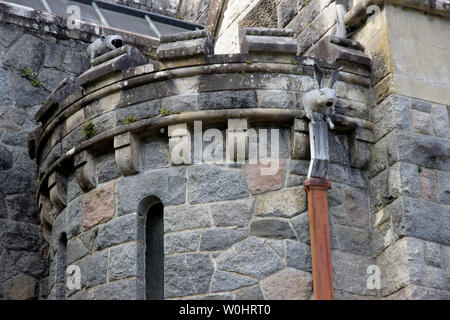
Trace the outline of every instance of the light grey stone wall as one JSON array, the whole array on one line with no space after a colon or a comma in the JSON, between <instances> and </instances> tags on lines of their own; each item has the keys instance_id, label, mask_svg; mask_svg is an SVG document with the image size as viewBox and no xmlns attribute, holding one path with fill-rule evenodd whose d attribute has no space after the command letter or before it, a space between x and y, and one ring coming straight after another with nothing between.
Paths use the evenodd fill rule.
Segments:
<instances>
[{"instance_id":1,"label":"light grey stone wall","mask_svg":"<svg viewBox=\"0 0 450 320\"><path fill-rule=\"evenodd\" d=\"M167 132L143 136L139 144L138 173L123 177L118 171L112 146L97 151L94 157L96 168L93 178L96 187L89 191L82 191L73 172L67 175L67 206L59 214L53 225L52 238L57 239L64 231L68 236L68 263L80 266L82 274L82 290L65 292L68 299L145 299L144 257L146 208L140 206L147 197L156 197L164 203L165 299L311 299L312 285L308 211L304 186L309 160L291 160L291 126L287 124L275 127L280 129L280 167L277 173L266 177L260 175L261 165L238 164L230 165L171 165ZM315 87L311 77L298 71L296 65L288 65L298 73L289 74L252 72L202 74L154 81L100 99L85 106L84 119L62 138L63 153L84 141L81 131L84 122L91 118L100 134L121 125L126 117L132 115L138 120L158 118L163 107L169 113L240 108L263 108L302 109L298 102L302 94ZM371 254L371 233L366 172L352 167L349 152L352 133L330 133L331 163L328 176L333 185L329 197L334 275L337 298L367 299L376 297L378 292L366 288L367 266L374 264ZM368 119L368 109L348 107L348 103L366 106L368 88L340 81L336 85L338 96L345 102L339 106L340 113ZM42 158L41 171L45 172L54 162L50 154ZM56 278L50 277L51 298L59 297ZM50 138L48 150L62 143ZM54 242L50 251L54 258L57 254L57 247ZM256 129L272 127L256 125ZM50 270L58 268L54 262ZM269 97L276 94L276 101Z\"/></svg>"},{"instance_id":2,"label":"light grey stone wall","mask_svg":"<svg viewBox=\"0 0 450 320\"><path fill-rule=\"evenodd\" d=\"M373 218L372 249L382 273L382 296L393 299L449 299L449 271L448 250L450 242L449 235L450 208L449 195L449 149L450 145L449 116L450 107L399 95L390 95L372 109L371 114L375 124L374 135L373 157L370 169L370 208Z\"/></svg>"}]
</instances>

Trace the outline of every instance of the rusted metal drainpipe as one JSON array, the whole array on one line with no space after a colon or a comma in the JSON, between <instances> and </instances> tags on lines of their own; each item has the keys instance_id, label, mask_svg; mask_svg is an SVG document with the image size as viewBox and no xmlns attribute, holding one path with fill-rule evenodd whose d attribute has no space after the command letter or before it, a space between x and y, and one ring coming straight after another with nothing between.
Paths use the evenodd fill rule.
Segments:
<instances>
[{"instance_id":1,"label":"rusted metal drainpipe","mask_svg":"<svg viewBox=\"0 0 450 320\"><path fill-rule=\"evenodd\" d=\"M329 224L328 206L327 191L331 188L331 184L326 178L311 178L305 181L305 186L308 196L308 206L310 230L311 253L312 261L314 300L334 300L334 290L331 251Z\"/></svg>"}]
</instances>

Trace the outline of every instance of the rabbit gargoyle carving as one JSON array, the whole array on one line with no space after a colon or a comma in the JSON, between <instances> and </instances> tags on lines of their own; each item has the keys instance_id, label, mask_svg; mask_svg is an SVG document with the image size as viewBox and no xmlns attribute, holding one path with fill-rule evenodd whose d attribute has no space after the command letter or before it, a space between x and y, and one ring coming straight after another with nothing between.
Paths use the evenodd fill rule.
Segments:
<instances>
[{"instance_id":1,"label":"rabbit gargoyle carving","mask_svg":"<svg viewBox=\"0 0 450 320\"><path fill-rule=\"evenodd\" d=\"M314 123L318 119L317 116L322 117L322 114L331 129L334 129L334 125L330 117L334 113L337 100L336 90L332 89L339 77L339 73L342 69L342 67L332 72L328 87L323 88L324 73L318 65L314 62L314 76L319 85L319 89L313 90L308 92L303 95L302 102L306 113L306 117ZM320 113L321 115L315 115L314 113Z\"/></svg>"}]
</instances>

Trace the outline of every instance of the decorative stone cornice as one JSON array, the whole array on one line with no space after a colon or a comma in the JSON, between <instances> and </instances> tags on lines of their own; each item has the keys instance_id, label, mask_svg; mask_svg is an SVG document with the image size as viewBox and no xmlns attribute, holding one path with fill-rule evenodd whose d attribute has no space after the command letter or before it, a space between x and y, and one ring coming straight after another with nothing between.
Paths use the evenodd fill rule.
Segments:
<instances>
[{"instance_id":1,"label":"decorative stone cornice","mask_svg":"<svg viewBox=\"0 0 450 320\"><path fill-rule=\"evenodd\" d=\"M376 5L380 6L386 3L395 4L400 6L407 7L428 12L429 13L445 17L450 17L450 2L445 0L360 0L345 16L345 24L352 26L357 26L360 22L366 18L368 14L367 9L372 5Z\"/></svg>"}]
</instances>

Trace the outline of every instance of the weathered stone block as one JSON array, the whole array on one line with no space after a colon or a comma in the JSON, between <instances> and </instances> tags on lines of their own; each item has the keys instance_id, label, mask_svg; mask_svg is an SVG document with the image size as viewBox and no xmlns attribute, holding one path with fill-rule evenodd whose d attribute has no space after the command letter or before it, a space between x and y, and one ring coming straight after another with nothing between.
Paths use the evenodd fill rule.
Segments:
<instances>
[{"instance_id":1,"label":"weathered stone block","mask_svg":"<svg viewBox=\"0 0 450 320\"><path fill-rule=\"evenodd\" d=\"M441 137L446 138L450 138L450 132L449 117L446 106L442 105L433 104L432 109L432 116L434 128L434 131L435 135Z\"/></svg>"},{"instance_id":2,"label":"weathered stone block","mask_svg":"<svg viewBox=\"0 0 450 320\"><path fill-rule=\"evenodd\" d=\"M83 287L91 287L100 284L105 283L107 279L107 267L108 253L106 249L104 251L92 254L83 259L81 263L81 278Z\"/></svg>"},{"instance_id":3,"label":"weathered stone block","mask_svg":"<svg viewBox=\"0 0 450 320\"><path fill-rule=\"evenodd\" d=\"M286 164L285 160L273 159L269 165L257 164L245 164L245 172L246 180L249 191L253 194L260 194L265 192L279 189L283 187L285 176L286 168Z\"/></svg>"},{"instance_id":4,"label":"weathered stone block","mask_svg":"<svg viewBox=\"0 0 450 320\"><path fill-rule=\"evenodd\" d=\"M109 264L108 271L109 281L123 279L131 277L142 276L144 271L144 258L140 256L140 253L144 252L143 248L139 248L140 244L134 241L129 243L117 246L110 249L109 258Z\"/></svg>"},{"instance_id":5,"label":"weathered stone block","mask_svg":"<svg viewBox=\"0 0 450 320\"><path fill-rule=\"evenodd\" d=\"M210 205L210 210L213 221L216 227L227 227L231 226L240 227L246 227L252 216L253 212L253 199L245 199L241 200L237 200L219 203Z\"/></svg>"},{"instance_id":6,"label":"weathered stone block","mask_svg":"<svg viewBox=\"0 0 450 320\"><path fill-rule=\"evenodd\" d=\"M297 241L285 240L286 254L286 259L287 267L292 267L301 270L309 272L313 271L312 270L311 257L311 251L309 246L303 243Z\"/></svg>"},{"instance_id":7,"label":"weathered stone block","mask_svg":"<svg viewBox=\"0 0 450 320\"><path fill-rule=\"evenodd\" d=\"M439 201L440 202L444 204L450 204L450 173L446 172L438 171L438 175L437 179L438 181L438 185L437 189L438 191L437 197Z\"/></svg>"},{"instance_id":8,"label":"weathered stone block","mask_svg":"<svg viewBox=\"0 0 450 320\"><path fill-rule=\"evenodd\" d=\"M342 251L347 251L366 255L370 254L370 235L368 230L363 230L355 228L351 228L344 226L335 225L333 229L335 230L338 243Z\"/></svg>"},{"instance_id":9,"label":"weathered stone block","mask_svg":"<svg viewBox=\"0 0 450 320\"><path fill-rule=\"evenodd\" d=\"M306 198L306 193L303 187L297 187L295 188L286 189L269 193L265 195L257 197L255 201L255 215L260 216L269 216L292 217L304 211L307 205Z\"/></svg>"},{"instance_id":10,"label":"weathered stone block","mask_svg":"<svg viewBox=\"0 0 450 320\"><path fill-rule=\"evenodd\" d=\"M257 283L255 279L234 274L220 271L216 271L213 277L211 287L211 292L231 291Z\"/></svg>"},{"instance_id":11,"label":"weathered stone block","mask_svg":"<svg viewBox=\"0 0 450 320\"><path fill-rule=\"evenodd\" d=\"M214 272L214 267L208 255L196 253L194 254L178 255L166 257L164 275L165 275L164 294L165 298L179 297L184 296L207 293L208 292L212 276Z\"/></svg>"},{"instance_id":12,"label":"weathered stone block","mask_svg":"<svg viewBox=\"0 0 450 320\"><path fill-rule=\"evenodd\" d=\"M312 277L310 273L305 272L291 268L287 268L268 277L261 282L261 289L267 299L272 300L309 300L312 290Z\"/></svg>"},{"instance_id":13,"label":"weathered stone block","mask_svg":"<svg viewBox=\"0 0 450 320\"><path fill-rule=\"evenodd\" d=\"M96 250L101 250L108 247L131 241L137 241L141 240L138 233L138 227L139 223L143 223L142 219L137 213L133 213L128 215L114 219L105 224L101 225L98 229L96 244Z\"/></svg>"},{"instance_id":14,"label":"weathered stone block","mask_svg":"<svg viewBox=\"0 0 450 320\"><path fill-rule=\"evenodd\" d=\"M80 259L85 256L90 252L81 241L77 238L69 240L68 239L67 246L67 264L69 265L73 263L75 261Z\"/></svg>"},{"instance_id":15,"label":"weathered stone block","mask_svg":"<svg viewBox=\"0 0 450 320\"><path fill-rule=\"evenodd\" d=\"M95 289L95 296L97 300L141 300L145 298L142 293L145 291L143 283L139 279L133 278L128 279L110 282L106 284L97 286Z\"/></svg>"},{"instance_id":16,"label":"weathered stone block","mask_svg":"<svg viewBox=\"0 0 450 320\"><path fill-rule=\"evenodd\" d=\"M441 254L440 245L436 243L430 242L426 242L425 245L425 251L424 249L425 257L425 262L429 265L438 268L442 267L441 266Z\"/></svg>"},{"instance_id":17,"label":"weathered stone block","mask_svg":"<svg viewBox=\"0 0 450 320\"><path fill-rule=\"evenodd\" d=\"M164 239L164 251L165 255L169 255L175 253L179 253L192 252L197 250L199 246L201 233L200 231L185 231L187 232L173 233L165 234Z\"/></svg>"},{"instance_id":18,"label":"weathered stone block","mask_svg":"<svg viewBox=\"0 0 450 320\"><path fill-rule=\"evenodd\" d=\"M309 246L310 242L309 217L308 212L305 212L291 219L291 222L294 229L298 238L301 242L307 244Z\"/></svg>"},{"instance_id":19,"label":"weathered stone block","mask_svg":"<svg viewBox=\"0 0 450 320\"><path fill-rule=\"evenodd\" d=\"M263 219L261 220L257 220L253 221L250 225L250 233L252 236L272 238L285 239L297 239L290 225L287 221L282 220L270 219Z\"/></svg>"},{"instance_id":20,"label":"weathered stone block","mask_svg":"<svg viewBox=\"0 0 450 320\"><path fill-rule=\"evenodd\" d=\"M235 300L264 300L264 297L262 293L259 285L255 285L257 286L253 286L239 290L236 292L235 296Z\"/></svg>"},{"instance_id":21,"label":"weathered stone block","mask_svg":"<svg viewBox=\"0 0 450 320\"><path fill-rule=\"evenodd\" d=\"M209 227L210 225L210 221L208 207L203 205L199 206L178 205L176 206L169 206L164 209L164 228L165 232L169 232L190 229Z\"/></svg>"},{"instance_id":22,"label":"weathered stone block","mask_svg":"<svg viewBox=\"0 0 450 320\"><path fill-rule=\"evenodd\" d=\"M219 229L209 229L203 232L201 241L200 246L200 251L211 251L228 249L229 247L247 237L248 233L247 229L242 228L234 229L227 229L221 228Z\"/></svg>"},{"instance_id":23,"label":"weathered stone block","mask_svg":"<svg viewBox=\"0 0 450 320\"><path fill-rule=\"evenodd\" d=\"M218 110L223 109L246 108L256 108L257 106L256 93L253 91L221 91L217 92L205 93L200 93L198 97L199 110Z\"/></svg>"},{"instance_id":24,"label":"weathered stone block","mask_svg":"<svg viewBox=\"0 0 450 320\"><path fill-rule=\"evenodd\" d=\"M211 202L225 200L231 200L241 198L248 196L248 192L246 186L245 179L240 170L217 167L218 166L209 166L203 165L188 168L188 189L189 201L192 203L198 203Z\"/></svg>"},{"instance_id":25,"label":"weathered stone block","mask_svg":"<svg viewBox=\"0 0 450 320\"><path fill-rule=\"evenodd\" d=\"M82 220L83 202L83 198L79 197L69 203L67 207L66 214L66 222L65 220L67 235L68 239L70 239L82 231Z\"/></svg>"},{"instance_id":26,"label":"weathered stone block","mask_svg":"<svg viewBox=\"0 0 450 320\"><path fill-rule=\"evenodd\" d=\"M411 131L419 133L429 135L433 135L433 131L432 118L430 113L420 112L421 111L412 110L411 113Z\"/></svg>"},{"instance_id":27,"label":"weathered stone block","mask_svg":"<svg viewBox=\"0 0 450 320\"><path fill-rule=\"evenodd\" d=\"M258 279L261 279L281 269L283 265L277 254L262 240L252 237L250 237L236 244L218 256L216 260L217 268L224 271L234 272L251 276Z\"/></svg>"},{"instance_id":28,"label":"weathered stone block","mask_svg":"<svg viewBox=\"0 0 450 320\"><path fill-rule=\"evenodd\" d=\"M106 222L110 220L114 216L115 210L115 183L116 182L112 181L101 186L91 191L84 196L83 201L83 215L82 219L83 223L83 230L88 230L95 226Z\"/></svg>"},{"instance_id":29,"label":"weathered stone block","mask_svg":"<svg viewBox=\"0 0 450 320\"><path fill-rule=\"evenodd\" d=\"M409 101L407 98L400 96L392 95L383 100L380 104L375 107L372 112L374 125L374 137L376 141L383 137L394 129L399 129L408 130L410 126L409 111Z\"/></svg>"},{"instance_id":30,"label":"weathered stone block","mask_svg":"<svg viewBox=\"0 0 450 320\"><path fill-rule=\"evenodd\" d=\"M367 228L369 224L369 215L368 200L365 193L357 189L344 188L342 192L343 194L343 200L347 213L347 217L350 224L355 227L362 228Z\"/></svg>"}]
</instances>

